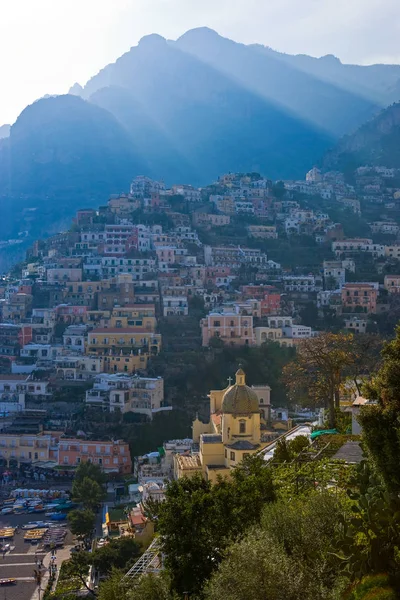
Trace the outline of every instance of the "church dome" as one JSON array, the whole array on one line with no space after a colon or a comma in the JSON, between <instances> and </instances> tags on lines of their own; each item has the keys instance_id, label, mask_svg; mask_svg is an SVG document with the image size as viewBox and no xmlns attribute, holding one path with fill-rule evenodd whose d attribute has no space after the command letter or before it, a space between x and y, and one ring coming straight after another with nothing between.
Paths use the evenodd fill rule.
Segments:
<instances>
[{"instance_id":1,"label":"church dome","mask_svg":"<svg viewBox=\"0 0 400 600\"><path fill-rule=\"evenodd\" d=\"M257 395L254 390L245 384L245 372L240 368L236 373L236 383L225 392L222 403L222 413L227 414L235 414L239 415L248 414L259 413L259 401Z\"/></svg>"}]
</instances>

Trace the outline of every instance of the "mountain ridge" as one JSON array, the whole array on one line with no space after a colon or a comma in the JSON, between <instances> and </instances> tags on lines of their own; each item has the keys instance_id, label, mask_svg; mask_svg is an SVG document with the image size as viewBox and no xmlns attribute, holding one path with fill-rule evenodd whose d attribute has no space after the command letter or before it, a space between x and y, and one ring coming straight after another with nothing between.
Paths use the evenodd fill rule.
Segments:
<instances>
[{"instance_id":1,"label":"mountain ridge","mask_svg":"<svg viewBox=\"0 0 400 600\"><path fill-rule=\"evenodd\" d=\"M355 133L343 137L336 146L326 153L321 163L325 170L350 170L364 165L375 166L385 166L389 168L400 168L400 103L394 103L364 124Z\"/></svg>"}]
</instances>

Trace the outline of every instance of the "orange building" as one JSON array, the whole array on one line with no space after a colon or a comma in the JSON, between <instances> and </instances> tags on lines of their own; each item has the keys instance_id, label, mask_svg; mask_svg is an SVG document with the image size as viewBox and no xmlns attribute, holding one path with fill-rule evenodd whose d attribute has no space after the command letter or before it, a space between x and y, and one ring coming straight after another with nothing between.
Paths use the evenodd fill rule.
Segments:
<instances>
[{"instance_id":1,"label":"orange building","mask_svg":"<svg viewBox=\"0 0 400 600\"><path fill-rule=\"evenodd\" d=\"M82 462L91 462L100 466L104 471L113 472L117 472L125 474L131 473L132 467L129 445L121 440L113 441L90 441L72 438L65 438L61 437L59 441L58 450L58 464L61 466L77 466Z\"/></svg>"},{"instance_id":2,"label":"orange building","mask_svg":"<svg viewBox=\"0 0 400 600\"><path fill-rule=\"evenodd\" d=\"M372 284L366 283L346 283L343 287L341 293L342 304L343 312L353 312L376 313L377 297L378 291Z\"/></svg>"},{"instance_id":3,"label":"orange building","mask_svg":"<svg viewBox=\"0 0 400 600\"><path fill-rule=\"evenodd\" d=\"M202 346L208 346L211 340L216 338L221 340L222 342L231 346L254 346L253 317L234 313L220 313L212 312L201 320L202 338Z\"/></svg>"}]
</instances>

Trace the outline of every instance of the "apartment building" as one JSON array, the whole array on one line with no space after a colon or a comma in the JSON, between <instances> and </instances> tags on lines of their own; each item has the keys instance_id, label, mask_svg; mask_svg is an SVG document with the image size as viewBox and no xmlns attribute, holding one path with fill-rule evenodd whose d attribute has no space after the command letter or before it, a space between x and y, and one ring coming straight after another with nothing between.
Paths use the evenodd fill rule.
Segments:
<instances>
[{"instance_id":1,"label":"apartment building","mask_svg":"<svg viewBox=\"0 0 400 600\"><path fill-rule=\"evenodd\" d=\"M23 463L33 464L36 462L49 461L51 458L51 450L53 443L51 435L41 434L9 434L0 432L0 458L8 467L13 466L19 466Z\"/></svg>"},{"instance_id":2,"label":"apartment building","mask_svg":"<svg viewBox=\"0 0 400 600\"><path fill-rule=\"evenodd\" d=\"M107 224L105 228L104 255L107 256L124 256L129 251L133 249L138 249L138 231L137 227L130 223L126 222L125 223L113 224Z\"/></svg>"},{"instance_id":3,"label":"apartment building","mask_svg":"<svg viewBox=\"0 0 400 600\"><path fill-rule=\"evenodd\" d=\"M346 270L343 265L343 261L323 261L323 272L325 287L329 287L329 282L332 280L336 288L341 288L345 284L346 276Z\"/></svg>"},{"instance_id":4,"label":"apartment building","mask_svg":"<svg viewBox=\"0 0 400 600\"><path fill-rule=\"evenodd\" d=\"M386 289L389 293L390 294L395 294L400 293L400 275L386 275L384 278L384 289Z\"/></svg>"},{"instance_id":5,"label":"apartment building","mask_svg":"<svg viewBox=\"0 0 400 600\"><path fill-rule=\"evenodd\" d=\"M109 441L91 441L73 438L61 437L58 444L58 459L57 461L60 466L77 466L84 462L91 462L100 466L106 472L117 472L121 474L129 474L132 470L132 463L128 444L121 440Z\"/></svg>"},{"instance_id":6,"label":"apartment building","mask_svg":"<svg viewBox=\"0 0 400 600\"><path fill-rule=\"evenodd\" d=\"M18 355L20 347L21 347L28 343L32 340L32 327L29 325L21 325L6 323L0 323L0 356L12 359Z\"/></svg>"},{"instance_id":7,"label":"apartment building","mask_svg":"<svg viewBox=\"0 0 400 600\"><path fill-rule=\"evenodd\" d=\"M226 226L230 224L230 216L222 214L210 214L202 212L195 212L192 217L194 225L198 226L221 227Z\"/></svg>"},{"instance_id":8,"label":"apartment building","mask_svg":"<svg viewBox=\"0 0 400 600\"><path fill-rule=\"evenodd\" d=\"M118 274L115 279L104 281L102 284L102 288L100 292L98 292L98 299L97 308L100 310L111 310L116 306L124 306L133 304L135 300L135 296L134 285L131 274Z\"/></svg>"},{"instance_id":9,"label":"apartment building","mask_svg":"<svg viewBox=\"0 0 400 600\"><path fill-rule=\"evenodd\" d=\"M366 245L372 245L373 243L372 239L366 238L356 238L352 239L348 239L333 241L332 244L332 250L338 258L342 255L358 253L363 252Z\"/></svg>"},{"instance_id":10,"label":"apartment building","mask_svg":"<svg viewBox=\"0 0 400 600\"><path fill-rule=\"evenodd\" d=\"M376 310L378 291L372 284L366 283L346 283L343 287L341 292L342 306L342 310L345 312L355 312L376 313Z\"/></svg>"},{"instance_id":11,"label":"apartment building","mask_svg":"<svg viewBox=\"0 0 400 600\"><path fill-rule=\"evenodd\" d=\"M63 346L68 350L74 352L83 353L85 350L85 344L88 327L83 324L81 325L71 325L66 328L63 335Z\"/></svg>"},{"instance_id":12,"label":"apartment building","mask_svg":"<svg viewBox=\"0 0 400 600\"><path fill-rule=\"evenodd\" d=\"M238 267L243 263L248 263L259 266L266 265L268 262L267 255L261 252L261 250L257 249L246 248L238 246L209 246L205 245L204 250L205 262L206 266L218 265L222 265L234 267Z\"/></svg>"},{"instance_id":13,"label":"apartment building","mask_svg":"<svg viewBox=\"0 0 400 600\"><path fill-rule=\"evenodd\" d=\"M320 279L315 277L312 274L307 276L284 276L283 278L284 290L291 292L306 292L308 293L317 292L322 286Z\"/></svg>"},{"instance_id":14,"label":"apartment building","mask_svg":"<svg viewBox=\"0 0 400 600\"><path fill-rule=\"evenodd\" d=\"M83 355L83 356L69 355L55 358L54 362L58 379L77 381L87 381L92 379L101 372L102 366L102 361L101 357Z\"/></svg>"},{"instance_id":15,"label":"apartment building","mask_svg":"<svg viewBox=\"0 0 400 600\"><path fill-rule=\"evenodd\" d=\"M51 396L49 389L49 381L34 380L30 375L24 374L2 374L0 377L0 394L5 393L24 393L32 398L41 399Z\"/></svg>"},{"instance_id":16,"label":"apartment building","mask_svg":"<svg viewBox=\"0 0 400 600\"><path fill-rule=\"evenodd\" d=\"M163 316L165 317L178 315L181 316L188 316L188 300L187 295L163 294L162 300L163 310Z\"/></svg>"},{"instance_id":17,"label":"apartment building","mask_svg":"<svg viewBox=\"0 0 400 600\"><path fill-rule=\"evenodd\" d=\"M349 319L345 319L345 329L353 333L366 333L367 329L367 320L363 319L353 318L347 318Z\"/></svg>"},{"instance_id":18,"label":"apartment building","mask_svg":"<svg viewBox=\"0 0 400 600\"><path fill-rule=\"evenodd\" d=\"M158 354L161 348L161 334L157 334L147 330L142 327L118 327L110 328L98 328L94 329L88 333L87 346L87 354L92 354L100 355L111 354L125 350L129 352L136 350L147 351L151 354Z\"/></svg>"},{"instance_id":19,"label":"apartment building","mask_svg":"<svg viewBox=\"0 0 400 600\"><path fill-rule=\"evenodd\" d=\"M112 277L119 273L131 273L134 280L138 281L147 277L149 273L154 273L156 269L156 262L155 258L147 257L122 258L110 257L102 257L102 271L106 277Z\"/></svg>"},{"instance_id":20,"label":"apartment building","mask_svg":"<svg viewBox=\"0 0 400 600\"><path fill-rule=\"evenodd\" d=\"M397 260L400 260L400 245L394 244L393 245L389 245L385 246L385 256L391 258L393 258Z\"/></svg>"},{"instance_id":21,"label":"apartment building","mask_svg":"<svg viewBox=\"0 0 400 600\"><path fill-rule=\"evenodd\" d=\"M232 346L242 346L246 345L250 346L254 345L253 316L244 316L234 313L227 313L211 312L200 322L202 333L202 346L209 346L211 340L216 338L220 340L225 344Z\"/></svg>"},{"instance_id":22,"label":"apartment building","mask_svg":"<svg viewBox=\"0 0 400 600\"><path fill-rule=\"evenodd\" d=\"M247 227L248 236L253 238L260 239L278 239L278 234L275 226L253 225Z\"/></svg>"},{"instance_id":23,"label":"apartment building","mask_svg":"<svg viewBox=\"0 0 400 600\"><path fill-rule=\"evenodd\" d=\"M137 304L127 305L123 307L115 307L107 317L105 326L116 327L114 328L125 327L142 327L149 331L155 332L157 321L155 315L155 304L142 304Z\"/></svg>"},{"instance_id":24,"label":"apartment building","mask_svg":"<svg viewBox=\"0 0 400 600\"><path fill-rule=\"evenodd\" d=\"M32 302L33 296L29 293L17 293L12 295L9 299L3 306L2 310L2 314L4 321L11 321L14 323L20 323L26 320L30 316L32 308Z\"/></svg>"},{"instance_id":25,"label":"apartment building","mask_svg":"<svg viewBox=\"0 0 400 600\"><path fill-rule=\"evenodd\" d=\"M61 283L82 281L82 268L47 268L47 282L51 284L57 283Z\"/></svg>"}]
</instances>

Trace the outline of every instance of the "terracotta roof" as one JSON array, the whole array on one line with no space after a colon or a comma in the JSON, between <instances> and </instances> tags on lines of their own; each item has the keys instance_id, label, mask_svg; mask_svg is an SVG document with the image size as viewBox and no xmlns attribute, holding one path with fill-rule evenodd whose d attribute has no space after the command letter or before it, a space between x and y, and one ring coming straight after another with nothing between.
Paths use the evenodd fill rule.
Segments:
<instances>
[{"instance_id":1,"label":"terracotta roof","mask_svg":"<svg viewBox=\"0 0 400 600\"><path fill-rule=\"evenodd\" d=\"M214 413L212 414L211 415L211 419L216 426L220 426L221 424L222 419L222 415L219 413Z\"/></svg>"}]
</instances>

